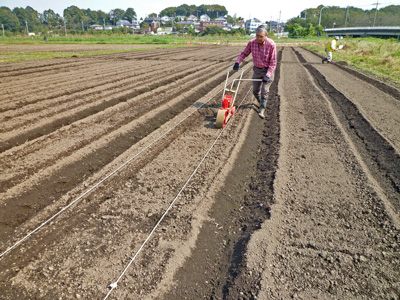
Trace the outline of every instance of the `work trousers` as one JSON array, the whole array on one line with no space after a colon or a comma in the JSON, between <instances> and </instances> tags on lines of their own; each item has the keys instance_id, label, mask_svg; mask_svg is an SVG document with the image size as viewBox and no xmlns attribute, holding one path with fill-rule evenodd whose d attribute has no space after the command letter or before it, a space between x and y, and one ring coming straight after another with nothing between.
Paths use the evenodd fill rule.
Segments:
<instances>
[{"instance_id":1,"label":"work trousers","mask_svg":"<svg viewBox=\"0 0 400 300\"><path fill-rule=\"evenodd\" d=\"M330 62L332 61L332 52L327 49L325 49L325 50L327 54L327 61Z\"/></svg>"},{"instance_id":2,"label":"work trousers","mask_svg":"<svg viewBox=\"0 0 400 300\"><path fill-rule=\"evenodd\" d=\"M270 87L274 78L274 74L273 74L269 77L272 81L267 83L266 83L259 81L253 81L253 93L256 98L262 101L262 99L268 100L269 91ZM253 66L253 74L252 79L262 79L266 74L268 70L268 68L259 68L255 66Z\"/></svg>"}]
</instances>

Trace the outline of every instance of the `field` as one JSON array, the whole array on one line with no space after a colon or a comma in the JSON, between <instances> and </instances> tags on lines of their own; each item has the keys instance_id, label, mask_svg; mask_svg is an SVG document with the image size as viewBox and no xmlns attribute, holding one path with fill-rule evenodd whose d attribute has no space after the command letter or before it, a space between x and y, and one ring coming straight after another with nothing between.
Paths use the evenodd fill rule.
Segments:
<instances>
[{"instance_id":1,"label":"field","mask_svg":"<svg viewBox=\"0 0 400 300\"><path fill-rule=\"evenodd\" d=\"M245 46L211 45L135 50L133 45L119 45L121 52L79 56L73 53L95 53L114 50L111 45L0 45L0 52L57 53L57 58L0 64L0 121L0 299L244 299L400 299L400 90L340 64L321 64L321 56L298 46L278 45L278 64L264 121L258 117L258 104L252 95L250 83L242 83L237 98L238 110L223 131L214 127L227 72ZM252 78L252 61L249 57L242 65L245 78ZM228 78L230 82L240 74L235 73Z\"/></svg>"}]
</instances>

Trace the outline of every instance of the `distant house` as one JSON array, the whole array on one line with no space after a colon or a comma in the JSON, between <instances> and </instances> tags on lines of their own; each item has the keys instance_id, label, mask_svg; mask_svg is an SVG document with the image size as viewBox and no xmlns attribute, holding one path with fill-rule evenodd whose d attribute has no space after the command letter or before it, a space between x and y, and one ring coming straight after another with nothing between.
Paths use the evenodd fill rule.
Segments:
<instances>
[{"instance_id":1,"label":"distant house","mask_svg":"<svg viewBox=\"0 0 400 300\"><path fill-rule=\"evenodd\" d=\"M173 27L167 27L163 28L159 28L157 31L157 34L160 35L169 35L173 33Z\"/></svg>"},{"instance_id":2,"label":"distant house","mask_svg":"<svg viewBox=\"0 0 400 300\"><path fill-rule=\"evenodd\" d=\"M282 32L284 28L287 25L283 22L280 23L276 21L270 21L269 24L270 30L274 31L275 32Z\"/></svg>"},{"instance_id":3,"label":"distant house","mask_svg":"<svg viewBox=\"0 0 400 300\"><path fill-rule=\"evenodd\" d=\"M178 19L178 21L182 21L185 20L186 17L184 16L177 16L173 19L176 20L174 19Z\"/></svg>"},{"instance_id":4,"label":"distant house","mask_svg":"<svg viewBox=\"0 0 400 300\"><path fill-rule=\"evenodd\" d=\"M173 20L174 19L168 16L164 16L160 18L160 20L162 24L166 24L168 22Z\"/></svg>"},{"instance_id":5,"label":"distant house","mask_svg":"<svg viewBox=\"0 0 400 300\"><path fill-rule=\"evenodd\" d=\"M209 22L211 20L209 16L206 14L202 15L200 17L200 23L201 21L205 22Z\"/></svg>"},{"instance_id":6,"label":"distant house","mask_svg":"<svg viewBox=\"0 0 400 300\"><path fill-rule=\"evenodd\" d=\"M89 28L91 30L103 30L103 26L102 25L94 24L95 25L90 25Z\"/></svg>"},{"instance_id":7,"label":"distant house","mask_svg":"<svg viewBox=\"0 0 400 300\"><path fill-rule=\"evenodd\" d=\"M116 22L116 25L122 27L130 27L132 25L129 21L125 20L120 20Z\"/></svg>"},{"instance_id":8,"label":"distant house","mask_svg":"<svg viewBox=\"0 0 400 300\"><path fill-rule=\"evenodd\" d=\"M221 22L225 24L227 23L227 20L224 18L222 17L220 17L214 20L217 22Z\"/></svg>"},{"instance_id":9,"label":"distant house","mask_svg":"<svg viewBox=\"0 0 400 300\"><path fill-rule=\"evenodd\" d=\"M222 28L225 27L224 21L220 20L215 20L213 21L206 22L204 21L200 22L200 26L198 27L200 32L204 32L205 28L211 26L217 26Z\"/></svg>"},{"instance_id":10,"label":"distant house","mask_svg":"<svg viewBox=\"0 0 400 300\"><path fill-rule=\"evenodd\" d=\"M148 23L150 25L151 31L156 31L158 27L160 27L161 22L161 18L153 17L148 17L143 20L143 23Z\"/></svg>"},{"instance_id":11,"label":"distant house","mask_svg":"<svg viewBox=\"0 0 400 300\"><path fill-rule=\"evenodd\" d=\"M246 30L249 30L254 32L255 30L256 32L257 27L261 25L263 25L263 23L259 20L255 18L251 19L246 21Z\"/></svg>"},{"instance_id":12,"label":"distant house","mask_svg":"<svg viewBox=\"0 0 400 300\"><path fill-rule=\"evenodd\" d=\"M139 21L135 20L133 20L131 25L129 27L130 29L139 30L140 30L140 25Z\"/></svg>"},{"instance_id":13,"label":"distant house","mask_svg":"<svg viewBox=\"0 0 400 300\"><path fill-rule=\"evenodd\" d=\"M147 34L145 33L151 34L149 33L153 32L151 28L152 27L142 27L141 30L142 34Z\"/></svg>"},{"instance_id":14,"label":"distant house","mask_svg":"<svg viewBox=\"0 0 400 300\"><path fill-rule=\"evenodd\" d=\"M245 29L246 27L246 23L242 22L237 22L231 27L234 29L242 28Z\"/></svg>"},{"instance_id":15,"label":"distant house","mask_svg":"<svg viewBox=\"0 0 400 300\"><path fill-rule=\"evenodd\" d=\"M196 16L192 15L190 15L187 19L187 21L193 22L197 22L198 18Z\"/></svg>"}]
</instances>

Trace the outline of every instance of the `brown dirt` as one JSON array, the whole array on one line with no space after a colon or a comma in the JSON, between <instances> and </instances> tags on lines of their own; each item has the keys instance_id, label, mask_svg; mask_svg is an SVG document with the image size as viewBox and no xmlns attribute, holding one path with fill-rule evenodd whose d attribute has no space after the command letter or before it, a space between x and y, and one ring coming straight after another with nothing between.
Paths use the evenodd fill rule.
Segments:
<instances>
[{"instance_id":1,"label":"brown dirt","mask_svg":"<svg viewBox=\"0 0 400 300\"><path fill-rule=\"evenodd\" d=\"M109 299L290 299L399 299L400 289L400 154L400 102L398 90L343 66L322 65L318 56L302 48L279 47L278 65L265 120L258 119L258 106L251 94L250 84L242 84L238 96L243 103L217 142L166 216L111 294ZM1 253L131 158L135 157L122 169L0 259L0 299L103 299L159 219L190 176L220 132L214 125L227 70L244 46L204 46L175 49L157 49L77 58L45 60L0 65L0 80L3 92L0 96L0 249ZM251 59L243 63L246 78L250 77ZM137 153L164 134L163 138L136 157ZM54 51L72 51L68 45Z\"/></svg>"}]
</instances>

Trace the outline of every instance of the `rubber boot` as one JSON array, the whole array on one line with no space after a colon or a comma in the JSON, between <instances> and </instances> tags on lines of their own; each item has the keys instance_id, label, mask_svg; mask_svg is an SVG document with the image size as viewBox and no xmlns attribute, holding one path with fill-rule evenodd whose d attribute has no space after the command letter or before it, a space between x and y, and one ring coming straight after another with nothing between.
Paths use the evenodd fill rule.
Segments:
<instances>
[{"instance_id":1,"label":"rubber boot","mask_svg":"<svg viewBox=\"0 0 400 300\"><path fill-rule=\"evenodd\" d=\"M260 104L261 96L258 96L254 95L257 100L258 104L259 102Z\"/></svg>"},{"instance_id":2,"label":"rubber boot","mask_svg":"<svg viewBox=\"0 0 400 300\"><path fill-rule=\"evenodd\" d=\"M323 58L325 59L322 59L322 63L323 65L326 60L327 62L327 58Z\"/></svg>"},{"instance_id":3,"label":"rubber boot","mask_svg":"<svg viewBox=\"0 0 400 300\"><path fill-rule=\"evenodd\" d=\"M265 115L264 115L267 102L267 100L266 99L262 99L260 104L259 117L263 119L265 118Z\"/></svg>"}]
</instances>

